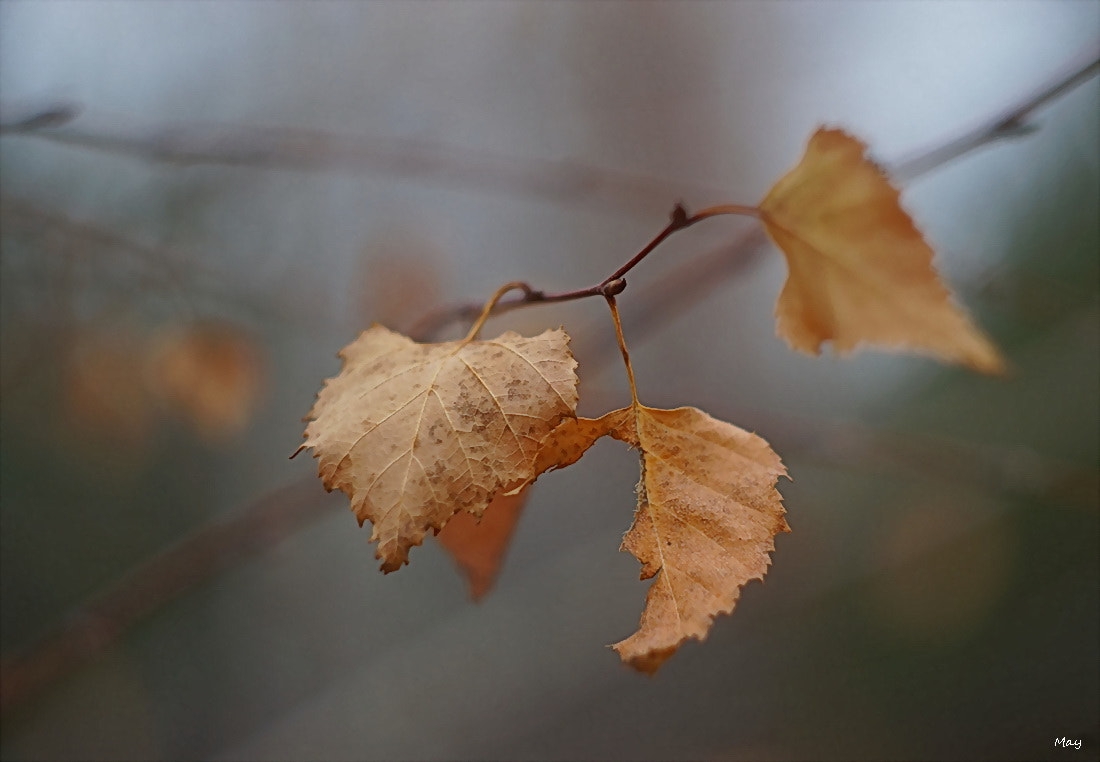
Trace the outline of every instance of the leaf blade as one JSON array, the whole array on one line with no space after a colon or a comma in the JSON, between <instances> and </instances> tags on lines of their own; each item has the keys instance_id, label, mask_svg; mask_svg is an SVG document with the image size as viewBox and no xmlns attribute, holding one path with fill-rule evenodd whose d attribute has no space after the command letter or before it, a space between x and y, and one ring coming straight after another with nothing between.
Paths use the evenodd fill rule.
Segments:
<instances>
[{"instance_id":1,"label":"leaf blade","mask_svg":"<svg viewBox=\"0 0 1100 762\"><path fill-rule=\"evenodd\" d=\"M337 376L326 381L311 412L304 447L313 447L325 487L346 492L360 524L369 519L383 571L390 572L407 563L409 548L421 544L428 531L441 529L458 510L480 516L496 494L514 490L533 479L541 441L563 420L576 414L576 363L568 349L568 336L560 329L527 339L509 331L495 340L420 344L376 324L340 352L344 366Z\"/></svg>"},{"instance_id":2,"label":"leaf blade","mask_svg":"<svg viewBox=\"0 0 1100 762\"><path fill-rule=\"evenodd\" d=\"M776 306L778 333L796 350L819 355L822 342L829 341L843 355L863 343L920 351L988 373L1004 372L1004 362L993 344L955 302L933 267L933 251L900 204L900 195L877 166L865 157L866 145L841 130L820 129L811 137L802 161L775 184L758 206L767 232L784 254L790 271Z\"/></svg>"},{"instance_id":3,"label":"leaf blade","mask_svg":"<svg viewBox=\"0 0 1100 762\"><path fill-rule=\"evenodd\" d=\"M610 433L640 449L642 472L634 521L620 546L641 561L641 579L653 578L637 632L612 646L624 661L642 672L653 673L688 639L704 640L716 616L731 613L739 597L741 587L752 579L762 579L770 562L776 533L789 531L776 482L786 472L779 458L763 439L693 408L662 410L638 406L632 426L624 425Z\"/></svg>"}]
</instances>

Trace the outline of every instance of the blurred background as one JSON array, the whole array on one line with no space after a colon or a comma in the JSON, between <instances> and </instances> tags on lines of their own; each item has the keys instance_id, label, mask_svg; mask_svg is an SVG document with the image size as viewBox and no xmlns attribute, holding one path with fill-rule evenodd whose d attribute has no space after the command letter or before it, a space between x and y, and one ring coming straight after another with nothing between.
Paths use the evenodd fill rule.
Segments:
<instances>
[{"instance_id":1,"label":"blurred background","mask_svg":"<svg viewBox=\"0 0 1100 762\"><path fill-rule=\"evenodd\" d=\"M817 124L844 126L891 165L996 116L1096 49L1097 3L477 3L5 2L0 5L2 256L0 263L3 759L1046 759L1096 757L1098 739L1098 247L1100 91L1094 78L1050 103L1031 119L1037 133L980 149L905 184L903 201L938 252L938 266L1014 367L997 380L917 357L865 352L844 360L796 355L775 337L772 311L786 268L773 249L736 246L752 222L719 218L677 235L633 273L621 303L643 400L660 408L692 404L768 438L794 477L781 485L794 533L779 537L767 582L748 585L733 616L718 619L706 644L689 643L652 679L630 672L605 645L632 633L646 596L635 559L616 550L632 516L638 460L617 442L603 441L581 462L536 484L495 589L478 605L435 541L413 550L410 566L384 577L343 496L324 494L310 457L289 461L320 383L340 369L335 353L375 319L405 331L438 306L483 300L507 279L563 291L600 281L661 229L673 204L753 203L795 162ZM487 331L565 326L576 339L583 413L596 414L629 400L605 307L594 300L495 317ZM1054 748L1060 736L1083 740L1083 752Z\"/></svg>"}]
</instances>

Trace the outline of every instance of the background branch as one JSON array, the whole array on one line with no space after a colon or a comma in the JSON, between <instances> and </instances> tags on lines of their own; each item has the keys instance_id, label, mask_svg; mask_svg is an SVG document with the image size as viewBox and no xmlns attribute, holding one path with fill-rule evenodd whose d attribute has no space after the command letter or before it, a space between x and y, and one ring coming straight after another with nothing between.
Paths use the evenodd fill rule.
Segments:
<instances>
[{"instance_id":1,"label":"background branch","mask_svg":"<svg viewBox=\"0 0 1100 762\"><path fill-rule=\"evenodd\" d=\"M434 185L504 195L524 195L570 205L592 205L632 212L667 206L669 197L720 198L728 191L665 178L638 175L567 160L519 158L416 139L392 137L365 137L311 130L208 124L174 125L143 125L133 117L84 116L80 105L48 103L38 106L0 106L0 135L24 137L138 157L146 160L183 166L202 165L242 166L255 168L374 173L429 181Z\"/></svg>"},{"instance_id":2,"label":"background branch","mask_svg":"<svg viewBox=\"0 0 1100 762\"><path fill-rule=\"evenodd\" d=\"M1093 46L1078 57L1044 85L998 115L956 138L917 152L911 156L895 163L890 170L890 175L901 183L919 176L970 152L1000 140L1028 135L1039 127L1027 123L1034 112L1044 105L1096 75L1100 68L1100 46Z\"/></svg>"},{"instance_id":3,"label":"background branch","mask_svg":"<svg viewBox=\"0 0 1100 762\"><path fill-rule=\"evenodd\" d=\"M116 641L129 628L170 601L254 555L266 551L310 523L330 514L321 507L333 508L340 503L323 499L327 494L318 488L315 478L303 478L265 494L232 515L203 526L138 566L101 594L78 608L55 630L18 657L4 659L0 671L0 711L6 711L79 666Z\"/></svg>"}]
</instances>

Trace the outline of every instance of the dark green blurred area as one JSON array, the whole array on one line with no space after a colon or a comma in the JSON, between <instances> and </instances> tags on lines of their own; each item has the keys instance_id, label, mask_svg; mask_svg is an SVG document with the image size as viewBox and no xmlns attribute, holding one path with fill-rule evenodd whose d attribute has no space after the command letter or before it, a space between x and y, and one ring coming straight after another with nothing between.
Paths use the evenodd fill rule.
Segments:
<instances>
[{"instance_id":1,"label":"dark green blurred area","mask_svg":"<svg viewBox=\"0 0 1100 762\"><path fill-rule=\"evenodd\" d=\"M656 405L693 404L768 437L795 480L781 484L793 532L779 538L766 583L748 585L733 616L719 618L706 644L687 644L652 680L630 673L604 645L631 632L645 596L634 559L615 551L632 514L635 455L603 442L575 466L539 481L494 592L476 607L438 547L415 549L410 567L383 577L342 496L310 491L312 460L289 461L315 390L339 367L332 355L381 311L477 298L511 276L566 289L609 271L663 222L661 214L471 190L460 179L158 163L13 135L0 138L0 643L5 661L32 649L133 568L194 532L276 498L302 523L184 593L165 601L106 648L3 713L3 759L1086 759L1100 750L1100 222L1099 91L1095 79L1040 112L1037 134L982 149L905 189L962 301L1004 350L1013 371L997 380L915 358L863 353L850 360L793 356L772 334L771 309L782 275L776 258L729 279L663 328L631 340L643 388ZM395 50L382 56L391 66L361 76L393 99L337 99L327 77L358 81L342 12L302 16L303 49L322 51L288 73L240 53L238 77L284 94L251 112L218 111L219 88L163 87L238 126L281 121L343 133L401 130L532 158L561 154L602 167L637 156L636 172L697 180L691 172L745 165L746 189L775 179L787 118L850 120L882 71L931 102L920 73L882 53L852 60L842 55L849 25L892 30L917 11L837 3L838 28L795 20L795 11L745 3L730 8L658 4L594 10L458 4L447 22L468 33L496 22L485 68L449 100L401 70L415 65ZM744 76L770 46L753 47L700 74L716 18L751 42L793 50L773 79ZM201 383L165 361L179 332L198 328L227 342L205 356ZM447 131L450 117L490 105L498 87L523 106L493 113L501 133ZM582 399L619 400L623 379L581 356ZM234 6L234 23L290 44L299 27ZM521 313L505 326L529 332L547 323L582 326L595 310ZM836 110L826 115L801 86L820 66L854 90L835 85ZM730 234L677 240L632 286ZM576 72L560 74L541 32L581 42ZM929 68L957 22L946 4L926 25ZM451 30L410 28L418 61L438 55ZM367 32L416 12L381 4L354 16ZM734 103L771 103L779 80L794 105L755 106L750 116L729 105L718 84L729 81ZM728 132L736 147L710 161L708 135ZM576 87L557 101L538 88L556 76ZM975 11L1005 23L1034 5L1001 12L992 3ZM215 414L226 403L249 412L239 425ZM183 106L160 106L164 122L183 121ZM1082 751L1053 747L1060 736L1083 740ZM932 108L915 95L914 120ZM580 116L547 122L560 108Z\"/></svg>"}]
</instances>

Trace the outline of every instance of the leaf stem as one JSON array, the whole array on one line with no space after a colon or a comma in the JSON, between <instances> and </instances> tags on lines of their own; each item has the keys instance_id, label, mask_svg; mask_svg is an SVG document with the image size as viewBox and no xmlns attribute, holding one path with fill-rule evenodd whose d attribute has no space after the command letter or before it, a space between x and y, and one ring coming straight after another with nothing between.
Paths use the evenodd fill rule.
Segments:
<instances>
[{"instance_id":1,"label":"leaf stem","mask_svg":"<svg viewBox=\"0 0 1100 762\"><path fill-rule=\"evenodd\" d=\"M486 303L480 314L470 329L463 341L465 343L475 340L481 329L492 313L494 308L503 296L509 291L518 289L523 290L526 298L534 292L526 282L514 281L502 285Z\"/></svg>"},{"instance_id":2,"label":"leaf stem","mask_svg":"<svg viewBox=\"0 0 1100 762\"><path fill-rule=\"evenodd\" d=\"M756 207L733 204L723 204L706 208L694 214L691 218L692 223L712 217L724 215L733 215L750 216L758 219L761 218L761 211Z\"/></svg>"},{"instance_id":3,"label":"leaf stem","mask_svg":"<svg viewBox=\"0 0 1100 762\"><path fill-rule=\"evenodd\" d=\"M631 362L628 349L626 345L619 313L616 300L614 296L609 294L605 294L605 299L609 307L616 332L619 348L624 361L628 377L632 400L632 406L637 408L639 404L634 373Z\"/></svg>"}]
</instances>

